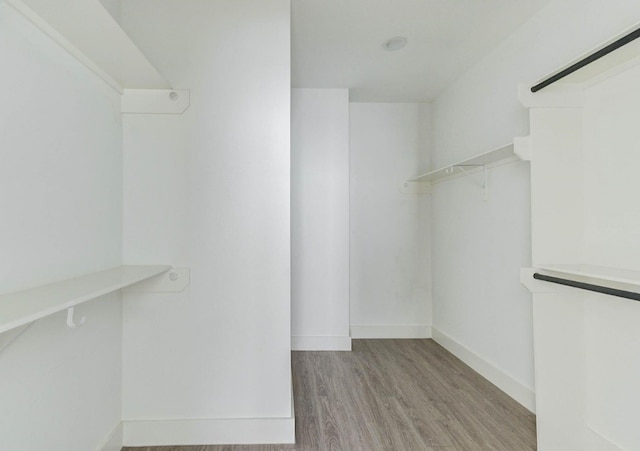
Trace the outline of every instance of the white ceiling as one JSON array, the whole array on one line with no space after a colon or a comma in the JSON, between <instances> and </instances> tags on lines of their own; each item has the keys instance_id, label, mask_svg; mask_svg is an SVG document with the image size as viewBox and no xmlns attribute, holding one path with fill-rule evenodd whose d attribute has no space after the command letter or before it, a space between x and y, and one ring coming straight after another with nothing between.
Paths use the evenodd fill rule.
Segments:
<instances>
[{"instance_id":1,"label":"white ceiling","mask_svg":"<svg viewBox=\"0 0 640 451\"><path fill-rule=\"evenodd\" d=\"M299 88L350 88L351 101L393 101L398 102L431 101L461 74L551 0L292 0L292 85ZM393 36L405 36L408 40L407 47L395 52L382 50L382 42Z\"/></svg>"}]
</instances>

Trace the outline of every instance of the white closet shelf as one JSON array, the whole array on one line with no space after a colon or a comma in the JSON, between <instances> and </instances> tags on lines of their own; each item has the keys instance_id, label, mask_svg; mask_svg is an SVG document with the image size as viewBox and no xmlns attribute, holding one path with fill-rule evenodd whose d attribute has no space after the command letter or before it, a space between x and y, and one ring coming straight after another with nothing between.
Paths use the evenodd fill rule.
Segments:
<instances>
[{"instance_id":1,"label":"white closet shelf","mask_svg":"<svg viewBox=\"0 0 640 451\"><path fill-rule=\"evenodd\" d=\"M532 86L525 84L520 84L518 88L518 97L525 108L583 108L585 103L585 90L640 64L640 23L614 37L543 78Z\"/></svg>"},{"instance_id":2,"label":"white closet shelf","mask_svg":"<svg viewBox=\"0 0 640 451\"><path fill-rule=\"evenodd\" d=\"M623 71L638 64L640 60L640 38L629 42L613 51L566 76L554 84L559 85L582 85L586 87L598 83L607 78ZM598 53L623 37L627 36L630 32L640 29L640 24L636 24L631 28L613 37L582 55L545 77L543 79L548 79L557 74Z\"/></svg>"},{"instance_id":3,"label":"white closet shelf","mask_svg":"<svg viewBox=\"0 0 640 451\"><path fill-rule=\"evenodd\" d=\"M621 268L614 268L588 264L545 264L536 266L538 269L547 273L554 273L549 275L589 278L592 282L615 284L615 283L629 285L640 288L640 271Z\"/></svg>"},{"instance_id":4,"label":"white closet shelf","mask_svg":"<svg viewBox=\"0 0 640 451\"><path fill-rule=\"evenodd\" d=\"M407 181L413 183L417 182L420 183L425 182L436 183L440 181L474 172L484 168L493 167L519 160L519 158L514 152L514 144L510 143L484 153L435 170L418 176Z\"/></svg>"},{"instance_id":5,"label":"white closet shelf","mask_svg":"<svg viewBox=\"0 0 640 451\"><path fill-rule=\"evenodd\" d=\"M125 89L172 89L169 84L128 36L99 0L6 0L6 3L32 23L50 38L109 85L122 94Z\"/></svg>"},{"instance_id":6,"label":"white closet shelf","mask_svg":"<svg viewBox=\"0 0 640 451\"><path fill-rule=\"evenodd\" d=\"M66 309L148 279L168 271L172 266L120 266L114 268L18 292L0 295L0 333L5 332Z\"/></svg>"}]
</instances>

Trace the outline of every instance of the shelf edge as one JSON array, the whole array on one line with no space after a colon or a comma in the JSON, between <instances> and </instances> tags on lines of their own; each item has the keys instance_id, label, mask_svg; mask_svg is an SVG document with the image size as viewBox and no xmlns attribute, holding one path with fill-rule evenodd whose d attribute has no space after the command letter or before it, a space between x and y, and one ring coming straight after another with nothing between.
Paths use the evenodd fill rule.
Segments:
<instances>
[{"instance_id":1,"label":"shelf edge","mask_svg":"<svg viewBox=\"0 0 640 451\"><path fill-rule=\"evenodd\" d=\"M77 305L122 289L126 287L151 278L161 274L170 270L171 266L166 265L152 266L137 266L127 265L112 268L57 282L52 283L13 293L9 293L0 296L0 302L11 296L18 296L31 291L44 290L48 287L51 288L64 286L62 284L75 282L85 277L91 277L98 274L122 268L147 268L152 271L142 276L136 277L131 281L124 281L82 294L67 301L64 301L54 305L0 324L0 334L22 326Z\"/></svg>"},{"instance_id":2,"label":"shelf edge","mask_svg":"<svg viewBox=\"0 0 640 451\"><path fill-rule=\"evenodd\" d=\"M473 161L505 150L511 148L511 155L486 164L487 169L501 166L513 162L521 160L514 152L514 143L512 142L491 150L452 164L441 167L437 169L415 177L406 181L410 183L428 182L432 184L466 175L463 173L458 173L444 174L440 177L430 178L450 168L467 165ZM467 170L467 174L476 173L478 169Z\"/></svg>"},{"instance_id":3,"label":"shelf edge","mask_svg":"<svg viewBox=\"0 0 640 451\"><path fill-rule=\"evenodd\" d=\"M595 265L583 265L587 268L579 268L579 264L572 265L552 264L543 264L536 267L542 271L568 275L575 277L597 280L614 284L620 284L636 286L640 288L640 271L631 270L627 270L623 268L599 267ZM628 272L629 274L625 275L610 273L606 271L621 272ZM602 271L598 272L599 268Z\"/></svg>"}]
</instances>

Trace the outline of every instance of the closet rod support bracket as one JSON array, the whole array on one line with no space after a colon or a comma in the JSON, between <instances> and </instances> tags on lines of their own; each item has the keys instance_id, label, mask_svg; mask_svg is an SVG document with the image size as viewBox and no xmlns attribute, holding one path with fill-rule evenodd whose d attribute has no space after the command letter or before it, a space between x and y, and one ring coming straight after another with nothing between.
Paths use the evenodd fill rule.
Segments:
<instances>
[{"instance_id":1,"label":"closet rod support bracket","mask_svg":"<svg viewBox=\"0 0 640 451\"><path fill-rule=\"evenodd\" d=\"M81 317L79 321L77 323L74 319L74 307L69 307L67 310L67 317L66 321L69 328L76 328L80 327L85 324L87 317L85 316Z\"/></svg>"},{"instance_id":2,"label":"closet rod support bracket","mask_svg":"<svg viewBox=\"0 0 640 451\"><path fill-rule=\"evenodd\" d=\"M152 293L178 293L184 291L190 284L190 268L186 267L175 267L164 273L130 286L123 289L123 292L128 293Z\"/></svg>"},{"instance_id":3,"label":"closet rod support bracket","mask_svg":"<svg viewBox=\"0 0 640 451\"><path fill-rule=\"evenodd\" d=\"M488 199L488 193L487 172L487 168L486 164L472 164L466 165L460 164L462 165L453 165L446 169L445 173L449 175L453 175L456 168L462 172L464 176L470 175L469 168L473 169L482 168L483 174L483 180L482 184L483 194L483 198L486 202Z\"/></svg>"}]
</instances>

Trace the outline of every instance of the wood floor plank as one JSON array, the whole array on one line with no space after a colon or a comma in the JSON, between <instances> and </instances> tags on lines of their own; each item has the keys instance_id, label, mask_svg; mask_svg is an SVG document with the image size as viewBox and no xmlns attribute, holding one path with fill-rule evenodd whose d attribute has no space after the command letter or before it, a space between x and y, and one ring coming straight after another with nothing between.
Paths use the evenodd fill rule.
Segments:
<instances>
[{"instance_id":1,"label":"wood floor plank","mask_svg":"<svg viewBox=\"0 0 640 451\"><path fill-rule=\"evenodd\" d=\"M319 402L318 398L319 394L318 385L316 379L315 370L312 363L313 356L311 353L295 352L292 355L292 366L294 370L293 386L294 390L294 399L296 412L296 416L304 417L309 416L317 419L319 414Z\"/></svg>"},{"instance_id":2,"label":"wood floor plank","mask_svg":"<svg viewBox=\"0 0 640 451\"><path fill-rule=\"evenodd\" d=\"M123 448L123 451L405 451L523 451L536 450L535 416L432 340L353 340L353 352L292 352L293 381L296 415L296 445L224 445L212 446Z\"/></svg>"},{"instance_id":3,"label":"wood floor plank","mask_svg":"<svg viewBox=\"0 0 640 451\"><path fill-rule=\"evenodd\" d=\"M319 418L306 416L296 417L296 432L297 444L286 447L281 447L277 449L280 451L293 449L299 451L313 451L318 449L317 446L321 443L320 426Z\"/></svg>"}]
</instances>

